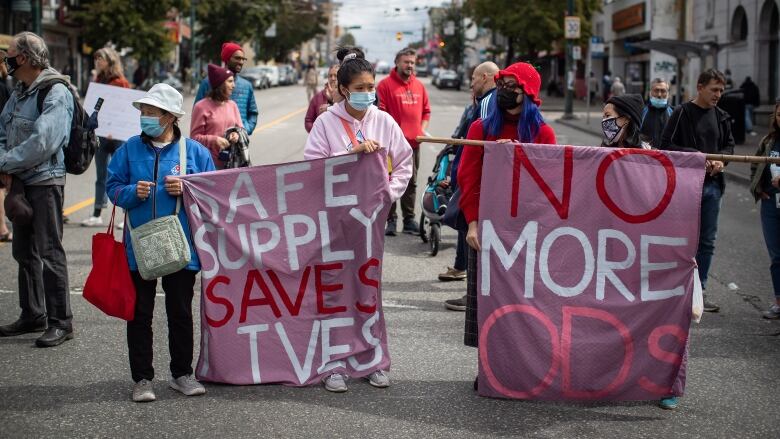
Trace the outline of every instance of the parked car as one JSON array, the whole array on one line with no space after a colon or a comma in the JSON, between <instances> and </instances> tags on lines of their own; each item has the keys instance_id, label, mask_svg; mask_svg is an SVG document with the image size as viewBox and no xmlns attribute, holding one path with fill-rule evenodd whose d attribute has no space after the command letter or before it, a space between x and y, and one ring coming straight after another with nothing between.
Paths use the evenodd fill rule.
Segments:
<instances>
[{"instance_id":1,"label":"parked car","mask_svg":"<svg viewBox=\"0 0 780 439\"><path fill-rule=\"evenodd\" d=\"M280 74L278 67L276 66L263 65L258 67L263 71L263 73L267 75L270 81L271 87L280 85Z\"/></svg>"},{"instance_id":2,"label":"parked car","mask_svg":"<svg viewBox=\"0 0 780 439\"><path fill-rule=\"evenodd\" d=\"M378 61L375 67L375 70L377 74L389 74L390 72L391 66L385 61Z\"/></svg>"},{"instance_id":3,"label":"parked car","mask_svg":"<svg viewBox=\"0 0 780 439\"><path fill-rule=\"evenodd\" d=\"M433 82L431 82L433 86L437 86L438 82L438 78L439 74L442 70L442 69L435 67L431 70L432 81Z\"/></svg>"},{"instance_id":4,"label":"parked car","mask_svg":"<svg viewBox=\"0 0 780 439\"><path fill-rule=\"evenodd\" d=\"M429 76L428 66L427 63L418 63L415 68L415 75L420 78Z\"/></svg>"},{"instance_id":5,"label":"parked car","mask_svg":"<svg viewBox=\"0 0 780 439\"><path fill-rule=\"evenodd\" d=\"M251 67L241 71L240 76L246 79L252 83L253 87L257 89L264 89L270 87L270 81L269 77L265 74L261 67Z\"/></svg>"},{"instance_id":6,"label":"parked car","mask_svg":"<svg viewBox=\"0 0 780 439\"><path fill-rule=\"evenodd\" d=\"M444 70L438 73L436 84L437 88L441 89L446 88L460 89L461 84L461 80L456 72L452 70Z\"/></svg>"},{"instance_id":7,"label":"parked car","mask_svg":"<svg viewBox=\"0 0 780 439\"><path fill-rule=\"evenodd\" d=\"M149 77L145 79L140 88L140 89L144 90L148 90L154 85L158 83L163 83L168 85L176 89L177 91L182 92L184 87L182 83L173 73L167 72L164 76L160 77Z\"/></svg>"},{"instance_id":8,"label":"parked car","mask_svg":"<svg viewBox=\"0 0 780 439\"><path fill-rule=\"evenodd\" d=\"M292 66L285 64L278 66L279 72L279 85L291 85L297 83L296 73Z\"/></svg>"}]
</instances>

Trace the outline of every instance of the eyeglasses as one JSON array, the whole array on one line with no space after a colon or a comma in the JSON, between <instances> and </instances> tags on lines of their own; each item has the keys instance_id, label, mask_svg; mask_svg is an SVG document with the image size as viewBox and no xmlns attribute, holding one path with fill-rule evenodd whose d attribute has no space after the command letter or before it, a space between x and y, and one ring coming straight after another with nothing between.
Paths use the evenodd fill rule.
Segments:
<instances>
[{"instance_id":1,"label":"eyeglasses","mask_svg":"<svg viewBox=\"0 0 780 439\"><path fill-rule=\"evenodd\" d=\"M496 86L498 89L502 89L515 90L519 88L522 90L522 88L518 83L509 81L498 80L497 82L496 80Z\"/></svg>"}]
</instances>

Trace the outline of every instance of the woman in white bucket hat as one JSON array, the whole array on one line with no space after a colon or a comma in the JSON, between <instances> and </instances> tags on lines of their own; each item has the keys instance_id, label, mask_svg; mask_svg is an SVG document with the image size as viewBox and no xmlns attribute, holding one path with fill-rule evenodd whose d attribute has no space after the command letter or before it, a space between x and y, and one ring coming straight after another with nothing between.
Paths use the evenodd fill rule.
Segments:
<instances>
[{"instance_id":1,"label":"woman in white bucket hat","mask_svg":"<svg viewBox=\"0 0 780 439\"><path fill-rule=\"evenodd\" d=\"M192 139L183 139L177 122L185 114L182 108L183 96L167 84L156 84L147 92L146 96L134 102L133 106L140 111L141 134L131 138L116 151L109 165L107 183L107 196L118 206L124 208L133 227L138 227L160 216L171 215L176 211L177 199L182 193L180 166L180 147L186 146L186 175L215 170L210 152L203 146ZM162 287L164 291L170 356L170 386L185 395L190 396L205 394L205 389L193 376L193 334L192 303L196 275L200 268L199 260L192 244L187 216L181 208L177 214L190 246L190 263L182 270L162 277ZM131 241L128 236L125 240L127 258L136 292L135 317L127 325L127 338L131 373L134 383L132 399L138 403L156 400L151 381L154 379L152 322L157 280L145 280L140 276Z\"/></svg>"}]
</instances>

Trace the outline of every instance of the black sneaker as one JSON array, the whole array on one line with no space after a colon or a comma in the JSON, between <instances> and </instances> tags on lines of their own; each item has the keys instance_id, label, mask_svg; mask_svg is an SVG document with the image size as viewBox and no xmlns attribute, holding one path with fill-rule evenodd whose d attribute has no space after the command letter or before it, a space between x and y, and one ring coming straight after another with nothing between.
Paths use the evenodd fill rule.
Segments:
<instances>
[{"instance_id":1,"label":"black sneaker","mask_svg":"<svg viewBox=\"0 0 780 439\"><path fill-rule=\"evenodd\" d=\"M36 340L35 344L39 347L52 347L57 346L68 340L73 339L73 329L66 329L49 327L43 335Z\"/></svg>"},{"instance_id":2,"label":"black sneaker","mask_svg":"<svg viewBox=\"0 0 780 439\"><path fill-rule=\"evenodd\" d=\"M404 219L403 232L403 233L410 234L419 234L419 226L417 222L413 219L411 218L406 218L408 219Z\"/></svg>"},{"instance_id":3,"label":"black sneaker","mask_svg":"<svg viewBox=\"0 0 780 439\"><path fill-rule=\"evenodd\" d=\"M465 294L462 298L446 300L445 303L445 307L450 310L457 311L462 311L460 312L466 311L466 297Z\"/></svg>"},{"instance_id":4,"label":"black sneaker","mask_svg":"<svg viewBox=\"0 0 780 439\"><path fill-rule=\"evenodd\" d=\"M18 320L10 324L0 326L0 337L16 336L28 333L41 332L46 330L47 324L45 319L30 321L19 319Z\"/></svg>"},{"instance_id":5,"label":"black sneaker","mask_svg":"<svg viewBox=\"0 0 780 439\"><path fill-rule=\"evenodd\" d=\"M386 226L385 232L385 236L396 236L397 230L396 221L394 220L388 220Z\"/></svg>"}]
</instances>

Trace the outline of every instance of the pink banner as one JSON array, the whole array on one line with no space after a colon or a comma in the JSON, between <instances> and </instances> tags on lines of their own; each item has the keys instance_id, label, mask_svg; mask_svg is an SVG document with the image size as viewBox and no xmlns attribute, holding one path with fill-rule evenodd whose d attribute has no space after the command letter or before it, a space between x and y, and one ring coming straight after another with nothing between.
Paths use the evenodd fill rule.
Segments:
<instances>
[{"instance_id":1,"label":"pink banner","mask_svg":"<svg viewBox=\"0 0 780 439\"><path fill-rule=\"evenodd\" d=\"M388 370L390 365L381 300L381 277L385 219L390 205L388 181L384 155L347 155L326 159L198 174L185 177L185 202L194 242L202 265L201 323L201 352L196 371L199 380L235 384L280 383L297 386L317 383L324 376L334 372L342 372L354 377L365 376L378 369Z\"/></svg>"},{"instance_id":2,"label":"pink banner","mask_svg":"<svg viewBox=\"0 0 780 439\"><path fill-rule=\"evenodd\" d=\"M586 147L496 144L486 144L482 179L479 270L477 283L479 334L479 394L484 396L525 399L562 400L566 399L645 400L684 393L685 360L695 275L695 257L698 241L701 194L706 159L700 154Z\"/></svg>"}]
</instances>

